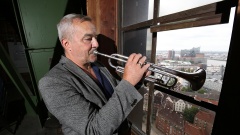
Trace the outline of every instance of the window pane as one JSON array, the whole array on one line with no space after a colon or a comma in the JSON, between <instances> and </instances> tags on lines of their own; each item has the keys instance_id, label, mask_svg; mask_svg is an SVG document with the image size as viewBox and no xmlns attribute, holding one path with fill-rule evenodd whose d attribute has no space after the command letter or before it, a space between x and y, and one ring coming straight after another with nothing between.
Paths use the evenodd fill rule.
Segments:
<instances>
[{"instance_id":1,"label":"window pane","mask_svg":"<svg viewBox=\"0 0 240 135\"><path fill-rule=\"evenodd\" d=\"M126 32L123 33L123 55L128 56L132 53L140 53L144 56L147 56L147 60L150 61L150 55L152 42L152 34L150 33L150 29L140 29L142 30L138 30Z\"/></svg>"},{"instance_id":2,"label":"window pane","mask_svg":"<svg viewBox=\"0 0 240 135\"><path fill-rule=\"evenodd\" d=\"M159 16L163 16L178 12L194 8L210 4L221 1L223 0L196 0L198 1L194 0L195 1L191 0L183 0L179 1L173 0L160 0Z\"/></svg>"},{"instance_id":3,"label":"window pane","mask_svg":"<svg viewBox=\"0 0 240 135\"><path fill-rule=\"evenodd\" d=\"M123 33L123 55L128 56L132 53L140 53L145 56L147 56L147 61L150 61L150 57L152 41L152 34L150 33L150 29L143 29L141 30L131 31ZM131 121L138 129L144 131L142 132L146 132L145 127L146 129L146 120L147 116L146 111L146 106L145 104L149 101L143 101L142 99L142 101L138 103L138 104L130 114L128 117ZM148 91L147 92L147 87L139 89L138 91L143 95L145 95Z\"/></svg>"},{"instance_id":4,"label":"window pane","mask_svg":"<svg viewBox=\"0 0 240 135\"><path fill-rule=\"evenodd\" d=\"M222 85L222 81L224 76L224 72L227 60L227 57L229 48L232 29L233 20L233 16L235 8L232 8L231 13L230 20L228 24L224 24L193 28L160 32L157 33L157 49L156 60L157 64L167 68L187 72L185 73L192 72L200 67L204 68L206 71L206 80L203 86L200 90L196 91L192 91L190 85L189 81L184 78L177 76L178 82L174 88L174 90L180 93L197 98L200 100L204 100L210 103L217 105ZM156 73L155 76L159 76Z\"/></svg>"},{"instance_id":5,"label":"window pane","mask_svg":"<svg viewBox=\"0 0 240 135\"><path fill-rule=\"evenodd\" d=\"M123 27L137 23L141 22L146 21L153 18L153 1L155 0L123 0L123 19Z\"/></svg>"},{"instance_id":6,"label":"window pane","mask_svg":"<svg viewBox=\"0 0 240 135\"><path fill-rule=\"evenodd\" d=\"M151 131L151 135L186 135L193 135L193 134L205 132L206 134L207 135L211 135L214 120L215 116L215 112L212 111L190 103L185 101L156 90L154 93L154 104L152 116ZM144 96L144 101L146 101L148 97L149 96Z\"/></svg>"}]
</instances>

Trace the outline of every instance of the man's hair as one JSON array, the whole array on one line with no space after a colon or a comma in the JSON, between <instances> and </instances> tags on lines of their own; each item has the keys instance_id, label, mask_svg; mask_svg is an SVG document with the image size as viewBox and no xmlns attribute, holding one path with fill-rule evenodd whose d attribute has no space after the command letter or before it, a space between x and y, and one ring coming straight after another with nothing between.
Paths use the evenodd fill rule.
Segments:
<instances>
[{"instance_id":1,"label":"man's hair","mask_svg":"<svg viewBox=\"0 0 240 135\"><path fill-rule=\"evenodd\" d=\"M74 31L73 22L74 19L78 19L82 22L86 21L90 21L91 23L92 19L89 17L84 15L72 13L73 14L68 14L63 17L57 25L58 35L58 37L61 43L62 38L63 39L68 37L72 37L70 36L72 35Z\"/></svg>"}]
</instances>

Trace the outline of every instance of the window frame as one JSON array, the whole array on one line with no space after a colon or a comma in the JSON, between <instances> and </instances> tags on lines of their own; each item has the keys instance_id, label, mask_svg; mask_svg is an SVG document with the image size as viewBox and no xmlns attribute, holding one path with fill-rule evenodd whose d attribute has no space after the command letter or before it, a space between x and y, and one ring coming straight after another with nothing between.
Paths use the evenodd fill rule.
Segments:
<instances>
[{"instance_id":1,"label":"window frame","mask_svg":"<svg viewBox=\"0 0 240 135\"><path fill-rule=\"evenodd\" d=\"M228 57L222 86L218 105L216 105L202 101L200 102L191 97L160 87L156 86L152 83L149 84L148 107L147 122L146 133L138 129L133 124L134 133L138 134L149 135L151 134L151 111L153 107L153 99L154 89L156 89L167 94L171 95L175 97L197 105L213 111L216 113L215 119L213 125L212 134L224 134L237 131L238 126L231 124L236 120L240 120L240 118L236 116L240 114L239 108L240 100L235 98L229 98L233 96L240 94L239 90L234 90L236 86L232 85L232 82L237 83L240 79L231 77L234 76L240 76L240 72L232 73L232 71L237 71L238 66L236 61L235 61L238 55L239 46L237 46L237 43L240 43L240 39L236 37L240 32L239 28L240 22L240 10L239 12L240 0L234 0L232 1L228 0L222 1L191 9L187 10L164 16L159 17L159 4L160 0L154 0L153 19L131 25L122 28L122 4L123 0L118 0L118 9L117 13L118 25L117 41L118 47L118 53L123 54L122 50L123 46L123 33L129 31L133 31L139 29L146 28L150 28L152 35L152 41L151 62L154 63L156 55L156 50L157 32L163 31L180 29L185 28L198 27L210 25L221 24L228 23L230 14L231 7L236 7L236 11L235 16L232 35L230 43L230 48L228 53ZM158 23L162 23L159 26Z\"/></svg>"}]
</instances>

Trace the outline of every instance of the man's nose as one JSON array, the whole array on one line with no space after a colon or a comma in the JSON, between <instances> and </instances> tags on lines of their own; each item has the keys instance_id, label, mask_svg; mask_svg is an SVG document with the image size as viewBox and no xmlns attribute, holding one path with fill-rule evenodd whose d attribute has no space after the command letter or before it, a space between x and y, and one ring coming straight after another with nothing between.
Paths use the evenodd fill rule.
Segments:
<instances>
[{"instance_id":1,"label":"man's nose","mask_svg":"<svg viewBox=\"0 0 240 135\"><path fill-rule=\"evenodd\" d=\"M94 37L92 37L92 42L91 40L92 44L93 47L98 47L99 45L97 39Z\"/></svg>"}]
</instances>

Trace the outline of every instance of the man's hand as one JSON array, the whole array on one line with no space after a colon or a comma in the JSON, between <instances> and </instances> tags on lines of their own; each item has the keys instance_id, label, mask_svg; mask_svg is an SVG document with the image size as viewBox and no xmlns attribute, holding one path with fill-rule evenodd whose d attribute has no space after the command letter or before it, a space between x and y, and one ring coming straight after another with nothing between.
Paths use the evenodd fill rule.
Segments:
<instances>
[{"instance_id":1,"label":"man's hand","mask_svg":"<svg viewBox=\"0 0 240 135\"><path fill-rule=\"evenodd\" d=\"M151 73L148 69L150 65L148 62L148 64L144 64L146 60L146 56L142 56L142 54L138 54L134 53L130 55L126 63L124 70L123 79L129 82L133 85L135 86L140 80L151 74Z\"/></svg>"}]
</instances>

